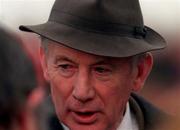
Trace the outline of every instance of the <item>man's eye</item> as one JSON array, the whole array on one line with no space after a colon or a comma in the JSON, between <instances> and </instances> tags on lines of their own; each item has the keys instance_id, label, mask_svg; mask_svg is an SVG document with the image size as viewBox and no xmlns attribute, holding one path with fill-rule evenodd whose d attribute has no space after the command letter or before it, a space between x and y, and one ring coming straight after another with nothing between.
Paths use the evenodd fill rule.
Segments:
<instances>
[{"instance_id":1,"label":"man's eye","mask_svg":"<svg viewBox=\"0 0 180 130\"><path fill-rule=\"evenodd\" d=\"M111 71L107 68L101 67L96 67L95 70L97 73L102 74L106 74L110 72Z\"/></svg>"},{"instance_id":2,"label":"man's eye","mask_svg":"<svg viewBox=\"0 0 180 130\"><path fill-rule=\"evenodd\" d=\"M61 64L63 65L58 65L60 68L65 69L71 69L73 67L71 65L65 64Z\"/></svg>"},{"instance_id":3,"label":"man's eye","mask_svg":"<svg viewBox=\"0 0 180 130\"><path fill-rule=\"evenodd\" d=\"M106 67L102 66L103 67L99 66L101 67L95 67L94 69L94 73L97 78L98 79L104 81L109 80L111 77L112 73L112 69L110 67Z\"/></svg>"},{"instance_id":4,"label":"man's eye","mask_svg":"<svg viewBox=\"0 0 180 130\"><path fill-rule=\"evenodd\" d=\"M73 75L74 74L76 70L74 66L73 65L65 64L60 64L62 65L58 65L59 71L61 75L65 77L69 77Z\"/></svg>"}]
</instances>

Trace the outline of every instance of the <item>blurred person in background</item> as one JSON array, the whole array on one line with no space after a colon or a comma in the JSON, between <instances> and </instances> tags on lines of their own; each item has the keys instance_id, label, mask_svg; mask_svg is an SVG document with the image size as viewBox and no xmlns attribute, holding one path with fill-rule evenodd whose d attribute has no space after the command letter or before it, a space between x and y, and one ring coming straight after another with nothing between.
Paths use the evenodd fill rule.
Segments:
<instances>
[{"instance_id":1,"label":"blurred person in background","mask_svg":"<svg viewBox=\"0 0 180 130\"><path fill-rule=\"evenodd\" d=\"M22 46L21 43L20 39L19 39L11 32L3 28L0 28L0 80L0 130L39 130L36 123L37 123L33 112L34 106L34 98L37 92L34 91L37 86L37 82L35 69L33 64L30 58L27 53Z\"/></svg>"},{"instance_id":2,"label":"blurred person in background","mask_svg":"<svg viewBox=\"0 0 180 130\"><path fill-rule=\"evenodd\" d=\"M57 117L56 117L54 108L49 95L49 84L45 81L39 59L36 57L39 57L39 49L41 40L40 40L39 36L33 35L35 34L27 35L25 34L27 33L22 34L22 33L19 35L22 41L23 46L26 51L32 60L35 65L35 67L37 74L38 87L35 89L31 97L31 106L33 103L34 107L33 105L34 109L36 107L35 113L38 119L38 123L40 128L40 130L57 130L61 129L59 125L58 125L59 123ZM29 44L30 43L32 44Z\"/></svg>"},{"instance_id":3,"label":"blurred person in background","mask_svg":"<svg viewBox=\"0 0 180 130\"><path fill-rule=\"evenodd\" d=\"M51 130L59 128L57 119L54 115L54 110L53 106L49 100L48 95L49 95L47 85L42 76L41 71L42 71L40 65L35 57L38 57L36 50L35 51L36 45L33 52L32 48L26 45L26 40L7 28L0 27L0 69L1 75L0 73L1 78L0 87L0 130ZM30 38L29 41L37 43L38 41Z\"/></svg>"}]
</instances>

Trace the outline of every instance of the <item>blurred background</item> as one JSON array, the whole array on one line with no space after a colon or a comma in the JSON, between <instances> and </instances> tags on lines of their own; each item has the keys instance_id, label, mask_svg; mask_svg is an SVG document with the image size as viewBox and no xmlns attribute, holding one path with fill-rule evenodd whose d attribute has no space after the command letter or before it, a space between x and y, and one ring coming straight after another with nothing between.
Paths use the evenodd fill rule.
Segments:
<instances>
[{"instance_id":1,"label":"blurred background","mask_svg":"<svg viewBox=\"0 0 180 130\"><path fill-rule=\"evenodd\" d=\"M143 90L139 93L154 104L168 113L176 115L180 114L180 0L140 0L140 2L144 18L144 23L158 32L165 38L168 44L168 48L162 51L156 52L152 52L155 57L154 67L152 72L145 85ZM42 23L47 21L51 8L55 0L0 0L0 24L14 31L21 39L25 48L27 49L31 56L37 69L39 86L47 86L43 79L40 64L38 59L38 55L39 39L37 35L18 31L18 25L30 25Z\"/></svg>"}]
</instances>

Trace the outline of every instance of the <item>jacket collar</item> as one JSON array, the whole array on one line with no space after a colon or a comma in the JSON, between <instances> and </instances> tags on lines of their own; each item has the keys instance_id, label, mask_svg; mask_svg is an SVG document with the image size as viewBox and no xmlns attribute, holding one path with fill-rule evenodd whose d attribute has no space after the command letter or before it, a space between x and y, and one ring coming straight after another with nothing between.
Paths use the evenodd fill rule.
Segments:
<instances>
[{"instance_id":1,"label":"jacket collar","mask_svg":"<svg viewBox=\"0 0 180 130\"><path fill-rule=\"evenodd\" d=\"M131 96L129 100L130 106L130 111L135 115L139 128L139 130L144 130L144 118L143 113L139 105L132 96Z\"/></svg>"}]
</instances>

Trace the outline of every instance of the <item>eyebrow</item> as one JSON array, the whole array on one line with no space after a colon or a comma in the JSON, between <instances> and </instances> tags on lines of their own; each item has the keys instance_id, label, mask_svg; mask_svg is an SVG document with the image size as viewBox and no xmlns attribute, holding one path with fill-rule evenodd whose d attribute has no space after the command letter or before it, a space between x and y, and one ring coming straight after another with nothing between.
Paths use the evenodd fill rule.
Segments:
<instances>
[{"instance_id":1,"label":"eyebrow","mask_svg":"<svg viewBox=\"0 0 180 130\"><path fill-rule=\"evenodd\" d=\"M54 63L56 64L61 61L66 61L70 62L75 63L75 62L66 56L60 55L59 55L55 57L55 59Z\"/></svg>"},{"instance_id":2,"label":"eyebrow","mask_svg":"<svg viewBox=\"0 0 180 130\"><path fill-rule=\"evenodd\" d=\"M110 62L110 61L109 57L108 59L105 58L104 60L104 58L92 64L92 66L95 65L108 65L113 66Z\"/></svg>"}]
</instances>

